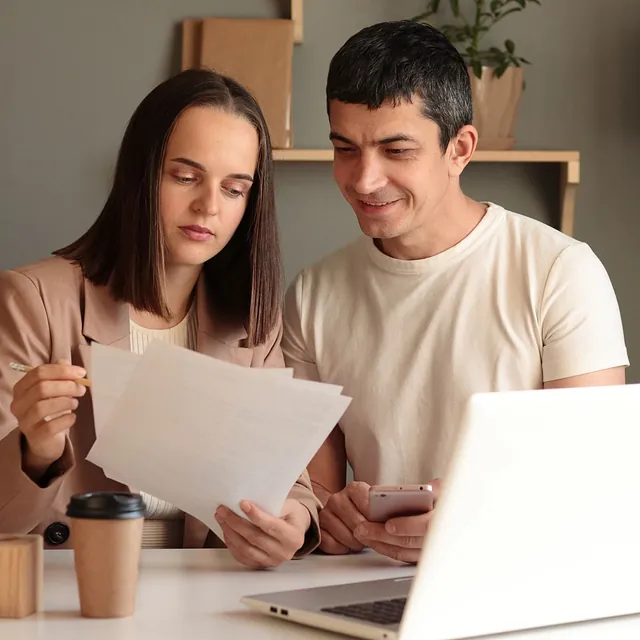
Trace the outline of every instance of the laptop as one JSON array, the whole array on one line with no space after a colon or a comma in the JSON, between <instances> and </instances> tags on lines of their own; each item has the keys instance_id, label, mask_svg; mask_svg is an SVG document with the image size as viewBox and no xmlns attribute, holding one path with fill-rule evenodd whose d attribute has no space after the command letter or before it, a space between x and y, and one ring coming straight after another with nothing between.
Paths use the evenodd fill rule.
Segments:
<instances>
[{"instance_id":1,"label":"laptop","mask_svg":"<svg viewBox=\"0 0 640 640\"><path fill-rule=\"evenodd\" d=\"M380 640L451 640L623 615L640 612L640 385L476 394L469 401L445 481L414 579L393 579L243 597L245 605L272 616L360 638Z\"/></svg>"}]
</instances>

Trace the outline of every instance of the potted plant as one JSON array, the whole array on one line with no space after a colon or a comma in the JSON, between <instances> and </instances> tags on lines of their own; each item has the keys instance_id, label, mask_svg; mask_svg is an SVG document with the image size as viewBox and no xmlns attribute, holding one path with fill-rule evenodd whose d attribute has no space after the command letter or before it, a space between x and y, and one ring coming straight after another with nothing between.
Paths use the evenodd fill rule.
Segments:
<instances>
[{"instance_id":1,"label":"potted plant","mask_svg":"<svg viewBox=\"0 0 640 640\"><path fill-rule=\"evenodd\" d=\"M469 67L474 110L474 124L479 132L478 149L512 149L515 143L514 132L521 97L524 86L523 64L530 64L527 60L516 55L514 42L509 39L505 40L503 48L493 46L486 48L481 47L482 38L498 23L511 14L524 10L529 3L541 4L539 0L448 0L455 23L436 25L459 51ZM431 24L431 18L440 11L441 0L429 0L425 12L412 19ZM466 2L467 6L461 7Z\"/></svg>"}]
</instances>

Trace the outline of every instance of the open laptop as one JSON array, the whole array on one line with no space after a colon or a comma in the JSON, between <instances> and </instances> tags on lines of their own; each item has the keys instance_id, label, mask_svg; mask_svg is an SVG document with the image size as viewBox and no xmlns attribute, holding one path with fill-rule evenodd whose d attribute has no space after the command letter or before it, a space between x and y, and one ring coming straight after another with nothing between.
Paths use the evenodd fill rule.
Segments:
<instances>
[{"instance_id":1,"label":"open laptop","mask_svg":"<svg viewBox=\"0 0 640 640\"><path fill-rule=\"evenodd\" d=\"M356 637L385 640L451 640L640 612L640 385L610 387L476 394L469 402L454 455L445 476L445 488L438 504L414 579L386 580L243 597L244 604L267 614Z\"/></svg>"}]
</instances>

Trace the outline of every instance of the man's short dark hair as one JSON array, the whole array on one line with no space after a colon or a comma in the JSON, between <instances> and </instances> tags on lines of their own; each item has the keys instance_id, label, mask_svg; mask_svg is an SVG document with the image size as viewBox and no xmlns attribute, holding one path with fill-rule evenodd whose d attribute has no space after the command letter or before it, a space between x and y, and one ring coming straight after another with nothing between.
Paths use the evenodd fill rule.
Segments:
<instances>
[{"instance_id":1,"label":"man's short dark hair","mask_svg":"<svg viewBox=\"0 0 640 640\"><path fill-rule=\"evenodd\" d=\"M471 124L473 116L469 72L461 55L440 31L428 25L408 20L380 23L365 28L350 38L333 57L329 69L326 90L328 111L332 100L353 104L365 105L370 109L377 109L387 101L394 105L419 97L423 104L423 115L439 125L441 150L445 151L450 141L464 125Z\"/></svg>"}]
</instances>

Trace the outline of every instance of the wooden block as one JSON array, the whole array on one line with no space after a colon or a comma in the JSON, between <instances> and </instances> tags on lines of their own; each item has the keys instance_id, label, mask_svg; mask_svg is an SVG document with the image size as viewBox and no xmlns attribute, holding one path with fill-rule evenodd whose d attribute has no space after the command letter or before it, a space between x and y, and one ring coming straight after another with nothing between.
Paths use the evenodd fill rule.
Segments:
<instances>
[{"instance_id":1,"label":"wooden block","mask_svg":"<svg viewBox=\"0 0 640 640\"><path fill-rule=\"evenodd\" d=\"M23 618L42 610L43 560L43 538L39 535L0 535L0 618Z\"/></svg>"}]
</instances>

